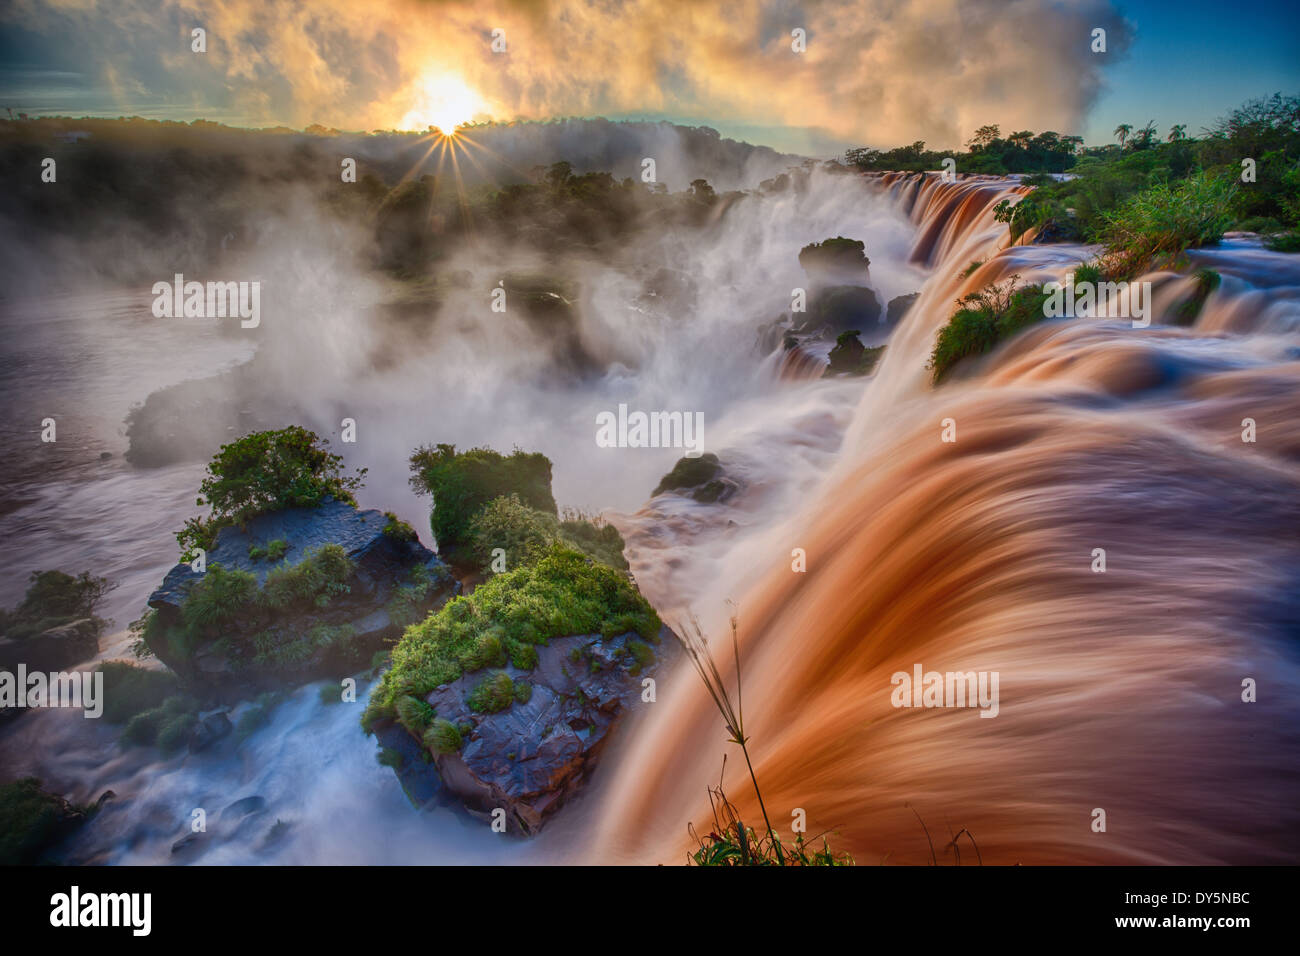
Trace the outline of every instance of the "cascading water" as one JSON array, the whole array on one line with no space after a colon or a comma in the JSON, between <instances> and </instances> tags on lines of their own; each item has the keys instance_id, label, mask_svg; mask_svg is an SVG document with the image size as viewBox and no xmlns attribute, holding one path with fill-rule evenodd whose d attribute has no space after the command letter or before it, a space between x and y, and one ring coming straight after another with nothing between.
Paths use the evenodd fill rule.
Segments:
<instances>
[{"instance_id":1,"label":"cascading water","mask_svg":"<svg viewBox=\"0 0 1300 956\"><path fill-rule=\"evenodd\" d=\"M926 825L939 848L964 826L975 835L987 863L1198 863L1291 861L1296 855L1297 682L1295 590L1300 572L1300 371L1300 263L1240 239L1192 256L1221 270L1225 280L1193 327L1136 329L1124 319L1072 319L1033 328L966 379L931 388L924 364L956 297L1018 273L1024 282L1057 279L1096 250L1058 245L1007 249L990 213L1006 186L886 177L882 185L913 208L919 229L916 257L936 267L856 408L835 467L783 521L765 520L749 533L649 508L624 520L635 572L664 612L693 607L716 635L725 632L726 598L738 600L747 730L768 812L788 840L792 811L806 810L810 834L835 827L834 845L865 862L930 862ZM704 788L716 782L726 745L720 718L695 675L685 666L664 687L654 713L604 789L598 854L673 863L689 848L685 825L712 823ZM999 671L1001 707L995 720L970 709L912 710L891 706L891 675L918 665L941 672ZM749 823L762 825L743 762L732 752L725 787ZM1242 702L1247 677L1270 690L1254 703ZM807 572L792 572L792 548L807 552ZM713 650L730 674L730 648L720 639ZM1241 440L1246 417L1258 424L1256 443ZM957 441L940 440L945 418L955 421ZM1108 814L1106 833L1091 830L1098 807ZM1107 552L1105 573L1092 570L1097 547Z\"/></svg>"}]
</instances>

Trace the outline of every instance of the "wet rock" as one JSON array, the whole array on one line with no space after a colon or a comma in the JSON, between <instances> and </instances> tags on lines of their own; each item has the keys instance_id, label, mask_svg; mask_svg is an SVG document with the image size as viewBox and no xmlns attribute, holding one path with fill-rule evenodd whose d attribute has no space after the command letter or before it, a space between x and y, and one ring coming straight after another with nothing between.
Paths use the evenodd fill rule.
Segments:
<instances>
[{"instance_id":1,"label":"wet rock","mask_svg":"<svg viewBox=\"0 0 1300 956\"><path fill-rule=\"evenodd\" d=\"M189 740L189 751L194 752L199 752L206 749L230 734L234 730L231 722L225 711L221 711L204 717L197 722Z\"/></svg>"},{"instance_id":2,"label":"wet rock","mask_svg":"<svg viewBox=\"0 0 1300 956\"><path fill-rule=\"evenodd\" d=\"M220 818L223 822L232 821L239 821L248 816L266 811L267 801L261 796L253 795L238 800L224 808Z\"/></svg>"},{"instance_id":3,"label":"wet rock","mask_svg":"<svg viewBox=\"0 0 1300 956\"><path fill-rule=\"evenodd\" d=\"M909 294L901 295L889 301L884 319L890 326L894 325L903 318L909 310L913 307L920 296L919 291Z\"/></svg>"},{"instance_id":4,"label":"wet rock","mask_svg":"<svg viewBox=\"0 0 1300 956\"><path fill-rule=\"evenodd\" d=\"M436 689L426 697L437 718L460 728L462 747L453 753L423 751L418 759L403 759L397 771L409 795L434 792L428 777L436 771L439 786L457 798L474 814L489 820L494 810L505 810L509 830L533 835L584 784L609 738L626 714L642 704L643 680L654 675L677 648L676 638L665 627L655 643L646 642L633 633L607 638L597 635L578 635L554 639L547 646L537 646L538 660L532 671L513 667L473 672ZM485 713L470 706L482 682L504 680L529 688L496 713ZM398 724L376 729L382 745L405 752L414 739Z\"/></svg>"},{"instance_id":5,"label":"wet rock","mask_svg":"<svg viewBox=\"0 0 1300 956\"><path fill-rule=\"evenodd\" d=\"M328 497L319 507L287 509L254 517L244 528L222 527L215 546L207 555L207 565L251 572L261 588L269 572L281 563L295 566L313 550L330 543L341 546L355 566L344 593L334 596L323 606L269 619L257 617L251 608L247 622L236 621L226 635L196 648L176 648L168 640L151 650L173 670L212 689L268 689L356 672L400 634L408 620L394 620L390 602L401 589L413 586L417 572L423 581L421 596L403 611L421 616L461 590L448 568L420 542L392 533L388 517L377 510L361 510ZM202 576L187 564L176 564L147 602L160 616L159 634L180 623L183 603ZM282 563L259 556L273 540L288 544ZM330 639L308 642L303 637L317 628ZM264 654L268 646L279 652L286 647L292 653Z\"/></svg>"},{"instance_id":6,"label":"wet rock","mask_svg":"<svg viewBox=\"0 0 1300 956\"><path fill-rule=\"evenodd\" d=\"M655 496L668 492L685 494L702 503L725 503L741 489L742 483L737 479L727 476L718 456L712 453L705 453L697 458L682 457L675 465L673 469L662 478L651 495Z\"/></svg>"}]
</instances>

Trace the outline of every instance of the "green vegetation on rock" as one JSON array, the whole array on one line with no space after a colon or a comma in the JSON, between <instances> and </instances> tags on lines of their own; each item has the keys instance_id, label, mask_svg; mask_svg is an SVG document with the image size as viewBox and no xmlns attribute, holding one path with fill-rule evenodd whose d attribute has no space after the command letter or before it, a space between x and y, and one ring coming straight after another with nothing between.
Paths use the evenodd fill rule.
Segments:
<instances>
[{"instance_id":1,"label":"green vegetation on rock","mask_svg":"<svg viewBox=\"0 0 1300 956\"><path fill-rule=\"evenodd\" d=\"M326 451L327 440L300 426L291 426L280 430L254 432L222 447L209 464L195 504L211 506L210 517L189 519L176 538L187 561L198 547L209 551L215 544L217 532L224 526L243 526L251 517L291 507L316 507L328 496L355 505L354 492L362 485L366 469L360 469L354 477L342 473L342 458Z\"/></svg>"},{"instance_id":2,"label":"green vegetation on rock","mask_svg":"<svg viewBox=\"0 0 1300 956\"><path fill-rule=\"evenodd\" d=\"M0 610L0 635L15 640L24 640L48 630L79 620L89 618L94 622L96 636L109 622L95 616L94 611L107 591L112 589L107 580L84 572L75 577L62 571L33 571L29 577L29 584L23 600L11 611Z\"/></svg>"},{"instance_id":3,"label":"green vegetation on rock","mask_svg":"<svg viewBox=\"0 0 1300 956\"><path fill-rule=\"evenodd\" d=\"M551 515L558 513L551 491L551 462L541 453L527 453L517 449L507 457L487 448L476 448L457 454L454 445L440 444L418 448L410 458L412 487L418 492L432 494L434 504L430 526L441 553L454 560L456 550L472 544L471 522L482 507L495 499L513 494L525 505Z\"/></svg>"},{"instance_id":4,"label":"green vegetation on rock","mask_svg":"<svg viewBox=\"0 0 1300 956\"><path fill-rule=\"evenodd\" d=\"M369 729L377 719L396 719L398 701L405 696L425 698L432 690L461 676L487 667L526 662L532 645L547 643L552 637L599 632L610 636L633 631L650 640L658 638L659 618L624 573L593 561L576 551L556 543L537 562L492 577L470 594L456 598L418 624L411 626L392 653L392 665L372 694L363 722Z\"/></svg>"}]
</instances>

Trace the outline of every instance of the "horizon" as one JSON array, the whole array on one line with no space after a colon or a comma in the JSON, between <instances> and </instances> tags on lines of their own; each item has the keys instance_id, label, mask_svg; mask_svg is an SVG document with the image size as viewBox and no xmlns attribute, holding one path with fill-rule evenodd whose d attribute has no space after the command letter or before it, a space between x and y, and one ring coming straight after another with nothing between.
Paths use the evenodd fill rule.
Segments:
<instances>
[{"instance_id":1,"label":"horizon","mask_svg":"<svg viewBox=\"0 0 1300 956\"><path fill-rule=\"evenodd\" d=\"M813 11L748 4L734 24L697 17L687 26L656 26L649 41L642 35L653 18L637 4L620 5L614 26L582 34L565 2L536 13L511 2L486 11L449 3L432 12L406 0L389 0L363 17L311 15L292 0L276 6L299 26L275 27L264 42L249 41L251 31L270 28L256 9L236 5L205 19L204 52L191 52L190 18L164 5L162 17L143 15L159 6L141 0L110 11L93 4L75 13L53 5L11 9L0 22L0 106L35 117L205 120L244 129L327 127L345 132L413 130L464 122L542 122L570 118L712 127L723 137L798 155L828 158L853 147L889 148L923 140L930 149L959 150L980 125L1081 135L1089 147L1110 143L1115 125L1153 122L1162 133L1177 122L1194 135L1246 100L1300 90L1300 11L1282 2L1266 2L1249 20L1225 18L1207 1L1175 6L1167 0L1083 0L1063 6L1050 0L1030 0L1008 21L980 0L935 9L923 0L880 11L881 30L867 10L840 3ZM432 50L418 37L429 16L447 17L454 26ZM1105 29L1106 52L1093 52L1095 28ZM933 57L951 47L982 56ZM790 31L805 30L801 54ZM494 28L504 49L492 53ZM1261 37L1260 17L1275 27Z\"/></svg>"}]
</instances>

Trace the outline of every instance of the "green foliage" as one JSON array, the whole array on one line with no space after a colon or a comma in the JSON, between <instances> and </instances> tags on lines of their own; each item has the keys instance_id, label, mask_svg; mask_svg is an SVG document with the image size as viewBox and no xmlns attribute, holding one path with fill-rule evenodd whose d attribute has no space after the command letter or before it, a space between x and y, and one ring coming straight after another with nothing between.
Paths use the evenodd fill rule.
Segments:
<instances>
[{"instance_id":1,"label":"green foliage","mask_svg":"<svg viewBox=\"0 0 1300 956\"><path fill-rule=\"evenodd\" d=\"M414 529L391 512L385 512L386 523L382 531L385 536L399 542L412 542L417 540L418 536Z\"/></svg>"},{"instance_id":2,"label":"green foliage","mask_svg":"<svg viewBox=\"0 0 1300 956\"><path fill-rule=\"evenodd\" d=\"M350 587L347 583L355 571L355 565L341 545L329 542L307 552L302 561L294 565L281 565L268 572L263 585L260 599L264 606L274 611L293 609L325 608L334 597L350 592ZM184 607L187 612L194 595L193 589Z\"/></svg>"},{"instance_id":3,"label":"green foliage","mask_svg":"<svg viewBox=\"0 0 1300 956\"><path fill-rule=\"evenodd\" d=\"M1281 233L1269 236L1264 241L1265 246L1270 250L1287 253L1295 253L1300 252L1300 231Z\"/></svg>"},{"instance_id":4,"label":"green foliage","mask_svg":"<svg viewBox=\"0 0 1300 956\"><path fill-rule=\"evenodd\" d=\"M354 493L363 483L365 468L352 477L342 474L342 458L326 451L327 440L300 426L291 426L281 430L254 432L222 447L209 464L195 504L211 506L210 517L190 519L176 537L186 560L196 548L212 549L221 526L242 525L259 514L295 507L316 507L328 496L355 505Z\"/></svg>"},{"instance_id":5,"label":"green foliage","mask_svg":"<svg viewBox=\"0 0 1300 956\"><path fill-rule=\"evenodd\" d=\"M1198 173L1175 185L1159 184L1137 195L1106 216L1099 236L1105 244L1105 271L1113 278L1130 278L1153 264L1173 262L1186 248L1217 242L1233 222L1231 206L1238 186L1221 174Z\"/></svg>"},{"instance_id":6,"label":"green foliage","mask_svg":"<svg viewBox=\"0 0 1300 956\"><path fill-rule=\"evenodd\" d=\"M991 285L958 299L959 307L947 324L939 332L928 366L933 371L933 383L939 384L957 363L964 358L989 352L998 344L1028 326L1044 319L1044 304L1048 296L1041 287L1017 286L1018 276L1012 276L1003 283Z\"/></svg>"},{"instance_id":7,"label":"green foliage","mask_svg":"<svg viewBox=\"0 0 1300 956\"><path fill-rule=\"evenodd\" d=\"M1211 269L1201 268L1194 273L1195 282L1192 295L1186 300L1179 304L1175 313L1175 320L1178 325L1192 325L1199 316L1210 295L1217 289L1221 282L1221 277L1219 273Z\"/></svg>"},{"instance_id":8,"label":"green foliage","mask_svg":"<svg viewBox=\"0 0 1300 956\"><path fill-rule=\"evenodd\" d=\"M381 747L377 754L377 760L380 765L388 767L399 771L404 764L404 755L399 751L386 747Z\"/></svg>"},{"instance_id":9,"label":"green foliage","mask_svg":"<svg viewBox=\"0 0 1300 956\"><path fill-rule=\"evenodd\" d=\"M437 575L425 565L418 565L411 568L408 577L408 582L395 588L385 608L393 625L403 628L415 623L423 616L422 609L435 589L446 584L448 580Z\"/></svg>"},{"instance_id":10,"label":"green foliage","mask_svg":"<svg viewBox=\"0 0 1300 956\"><path fill-rule=\"evenodd\" d=\"M181 616L187 640L185 646L192 650L196 648L200 639L219 635L241 614L256 606L258 599L257 579L254 573L237 568L227 569L219 564L213 564L189 590L181 609Z\"/></svg>"},{"instance_id":11,"label":"green foliage","mask_svg":"<svg viewBox=\"0 0 1300 956\"><path fill-rule=\"evenodd\" d=\"M623 573L592 561L577 552L556 544L537 562L493 577L467 595L455 598L422 622L409 628L392 653L392 666L371 696L364 725L372 726L375 719L395 717L396 701L404 695L423 697L440 685L501 660L501 654L518 663L527 645L544 644L553 637L600 632L609 636L634 631L653 641L661 627L658 617Z\"/></svg>"},{"instance_id":12,"label":"green foliage","mask_svg":"<svg viewBox=\"0 0 1300 956\"><path fill-rule=\"evenodd\" d=\"M29 577L29 584L22 602L12 611L0 611L0 635L17 640L23 640L48 630L81 619L89 618L94 622L97 635L109 622L95 616L94 611L111 586L106 579L93 576L87 571L75 577L62 571L33 571Z\"/></svg>"},{"instance_id":13,"label":"green foliage","mask_svg":"<svg viewBox=\"0 0 1300 956\"><path fill-rule=\"evenodd\" d=\"M416 740L421 740L433 722L435 715L434 709L424 700L408 695L399 698L396 703L395 711L397 720Z\"/></svg>"},{"instance_id":14,"label":"green foliage","mask_svg":"<svg viewBox=\"0 0 1300 956\"><path fill-rule=\"evenodd\" d=\"M810 276L826 273L856 273L865 272L870 262L865 253L865 245L863 241L839 236L822 241L810 243L802 248L798 257L800 265Z\"/></svg>"},{"instance_id":15,"label":"green foliage","mask_svg":"<svg viewBox=\"0 0 1300 956\"><path fill-rule=\"evenodd\" d=\"M998 125L979 127L967 147L967 152L926 150L924 140L887 150L859 148L847 150L844 162L863 170L888 171L919 171L940 169L945 158L954 158L958 172L1003 175L1010 173L1061 173L1073 166L1082 140L1076 136L1063 136L1053 130L1037 134L1030 131L1019 131L1002 138Z\"/></svg>"},{"instance_id":16,"label":"green foliage","mask_svg":"<svg viewBox=\"0 0 1300 956\"><path fill-rule=\"evenodd\" d=\"M481 508L495 499L515 494L524 505L552 515L558 513L551 491L551 462L541 453L526 453L518 449L507 457L487 448L477 448L457 454L453 444L420 447L411 455L412 485L418 492L432 494L434 501L431 529L441 551L471 544L471 522Z\"/></svg>"},{"instance_id":17,"label":"green foliage","mask_svg":"<svg viewBox=\"0 0 1300 956\"><path fill-rule=\"evenodd\" d=\"M433 720L423 737L423 742L426 748L435 754L444 755L458 752L463 745L463 739L461 733L455 725L444 719L438 718Z\"/></svg>"},{"instance_id":18,"label":"green foliage","mask_svg":"<svg viewBox=\"0 0 1300 956\"><path fill-rule=\"evenodd\" d=\"M113 724L123 723L140 713L161 707L165 700L178 696L181 691L181 683L178 677L170 671L149 669L123 661L107 661L96 669L103 674L104 719Z\"/></svg>"},{"instance_id":19,"label":"green foliage","mask_svg":"<svg viewBox=\"0 0 1300 956\"><path fill-rule=\"evenodd\" d=\"M284 692L276 691L269 691L261 694L248 706L240 716L235 725L234 737L238 742L246 739L268 722L275 710L285 698Z\"/></svg>"},{"instance_id":20,"label":"green foliage","mask_svg":"<svg viewBox=\"0 0 1300 956\"><path fill-rule=\"evenodd\" d=\"M697 487L715 478L722 471L719 457L713 453L707 452L697 457L683 457L678 460L671 471L662 477L651 496L658 495L668 491Z\"/></svg>"},{"instance_id":21,"label":"green foliage","mask_svg":"<svg viewBox=\"0 0 1300 956\"><path fill-rule=\"evenodd\" d=\"M508 709L516 700L515 683L505 671L498 671L486 677L471 690L466 699L467 706L476 713L487 714L497 713Z\"/></svg>"},{"instance_id":22,"label":"green foliage","mask_svg":"<svg viewBox=\"0 0 1300 956\"><path fill-rule=\"evenodd\" d=\"M85 812L86 809L64 804L60 798L41 789L41 782L37 778L27 777L0 786L0 866L11 866L36 863L44 850L58 839L65 827L68 810Z\"/></svg>"},{"instance_id":23,"label":"green foliage","mask_svg":"<svg viewBox=\"0 0 1300 956\"><path fill-rule=\"evenodd\" d=\"M127 720L123 732L123 739L128 743L138 745L156 745L165 754L171 754L185 745L197 723L198 702L186 694L176 694L167 697L161 704L136 713Z\"/></svg>"},{"instance_id":24,"label":"green foliage","mask_svg":"<svg viewBox=\"0 0 1300 956\"><path fill-rule=\"evenodd\" d=\"M526 505L515 493L488 501L472 518L469 525L470 547L478 566L485 572L490 572L494 549L500 548L504 550L507 569L534 562L559 538L559 522L556 516Z\"/></svg>"},{"instance_id":25,"label":"green foliage","mask_svg":"<svg viewBox=\"0 0 1300 956\"><path fill-rule=\"evenodd\" d=\"M840 334L829 356L829 363L823 377L831 377L839 375L859 376L868 374L873 370L884 350L884 346L867 348L860 342L858 330L850 330Z\"/></svg>"},{"instance_id":26,"label":"green foliage","mask_svg":"<svg viewBox=\"0 0 1300 956\"><path fill-rule=\"evenodd\" d=\"M651 666L655 660L655 654L652 648L645 642L635 638L630 638L626 643L625 648L632 661L629 672L632 676L637 676L647 667Z\"/></svg>"},{"instance_id":27,"label":"green foliage","mask_svg":"<svg viewBox=\"0 0 1300 956\"><path fill-rule=\"evenodd\" d=\"M593 515L573 509L566 508L559 529L560 540L604 565L620 570L627 570L629 566L624 554L625 542L617 528L610 524L601 515Z\"/></svg>"}]
</instances>

